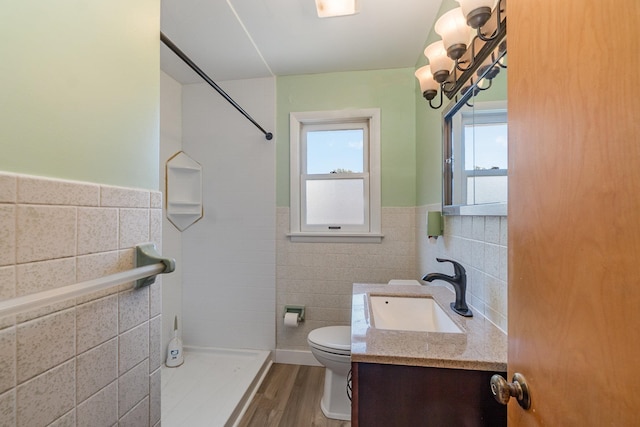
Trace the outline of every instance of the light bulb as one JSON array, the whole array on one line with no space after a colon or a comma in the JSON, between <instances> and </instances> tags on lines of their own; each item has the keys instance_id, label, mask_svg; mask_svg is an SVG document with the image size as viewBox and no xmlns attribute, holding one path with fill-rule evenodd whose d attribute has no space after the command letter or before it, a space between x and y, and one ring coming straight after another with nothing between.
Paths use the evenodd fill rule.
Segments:
<instances>
[{"instance_id":1,"label":"light bulb","mask_svg":"<svg viewBox=\"0 0 640 427\"><path fill-rule=\"evenodd\" d=\"M460 58L464 54L471 39L471 29L467 24L461 8L456 8L445 13L436 21L435 30L442 38L447 54L451 59L456 60Z\"/></svg>"},{"instance_id":2,"label":"light bulb","mask_svg":"<svg viewBox=\"0 0 640 427\"><path fill-rule=\"evenodd\" d=\"M482 27L489 19L493 10L498 2L498 0L455 0L461 5L462 12L466 19L469 26L474 29Z\"/></svg>"},{"instance_id":3,"label":"light bulb","mask_svg":"<svg viewBox=\"0 0 640 427\"><path fill-rule=\"evenodd\" d=\"M415 75L418 80L420 84L421 91L423 95L427 100L431 100L435 97L440 86L434 79L432 74L430 65L426 65L416 70Z\"/></svg>"},{"instance_id":4,"label":"light bulb","mask_svg":"<svg viewBox=\"0 0 640 427\"><path fill-rule=\"evenodd\" d=\"M454 65L453 60L448 57L442 41L442 40L430 44L425 50L424 54L429 61L430 69L436 82L440 83L444 82L447 78Z\"/></svg>"},{"instance_id":5,"label":"light bulb","mask_svg":"<svg viewBox=\"0 0 640 427\"><path fill-rule=\"evenodd\" d=\"M357 0L315 0L317 12L319 18L342 16L355 14L359 12Z\"/></svg>"}]
</instances>

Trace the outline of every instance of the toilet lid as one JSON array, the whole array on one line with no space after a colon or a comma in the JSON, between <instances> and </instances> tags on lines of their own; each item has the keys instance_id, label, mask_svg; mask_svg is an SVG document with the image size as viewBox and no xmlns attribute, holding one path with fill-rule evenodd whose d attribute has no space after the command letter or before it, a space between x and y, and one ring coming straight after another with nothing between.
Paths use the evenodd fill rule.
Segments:
<instances>
[{"instance_id":1,"label":"toilet lid","mask_svg":"<svg viewBox=\"0 0 640 427\"><path fill-rule=\"evenodd\" d=\"M328 327L324 327L313 330L309 333L308 338L309 343L318 347L324 348L328 351L336 350L340 350L340 353L349 354L351 347L351 330L350 326L332 326Z\"/></svg>"}]
</instances>

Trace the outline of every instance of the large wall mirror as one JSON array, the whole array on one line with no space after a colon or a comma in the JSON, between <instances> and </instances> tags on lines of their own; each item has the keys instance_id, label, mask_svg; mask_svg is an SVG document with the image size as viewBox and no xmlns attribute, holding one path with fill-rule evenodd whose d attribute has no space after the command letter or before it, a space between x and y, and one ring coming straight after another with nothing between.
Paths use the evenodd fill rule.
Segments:
<instances>
[{"instance_id":1,"label":"large wall mirror","mask_svg":"<svg viewBox=\"0 0 640 427\"><path fill-rule=\"evenodd\" d=\"M491 28L492 20L488 20L486 30L478 30L478 36L474 37L470 47L455 65L454 71L441 86L450 100L443 113L443 213L450 215L507 215L508 165L507 100L507 47L506 24L506 0L500 0L493 14L502 25ZM487 39L480 37L480 33L490 34L494 35ZM458 64L463 64L467 68L460 68L458 73ZM469 25L472 13L466 17Z\"/></svg>"},{"instance_id":2,"label":"large wall mirror","mask_svg":"<svg viewBox=\"0 0 640 427\"><path fill-rule=\"evenodd\" d=\"M507 80L506 53L499 56L495 56L487 75L472 86L467 86L465 92L453 100L445 110L443 116L443 210L445 214L462 215L507 215L508 161L507 108L506 93Z\"/></svg>"}]
</instances>

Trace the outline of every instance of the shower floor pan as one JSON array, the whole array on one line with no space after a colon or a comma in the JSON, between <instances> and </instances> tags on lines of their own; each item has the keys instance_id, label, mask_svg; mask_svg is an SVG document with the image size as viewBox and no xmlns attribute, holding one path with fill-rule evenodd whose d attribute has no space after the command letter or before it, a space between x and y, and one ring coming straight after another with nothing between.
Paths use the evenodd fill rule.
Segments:
<instances>
[{"instance_id":1,"label":"shower floor pan","mask_svg":"<svg viewBox=\"0 0 640 427\"><path fill-rule=\"evenodd\" d=\"M162 401L161 422L163 427L189 427L233 426L240 418L271 364L271 351L184 347L184 364L176 368L162 367L161 394Z\"/></svg>"}]
</instances>

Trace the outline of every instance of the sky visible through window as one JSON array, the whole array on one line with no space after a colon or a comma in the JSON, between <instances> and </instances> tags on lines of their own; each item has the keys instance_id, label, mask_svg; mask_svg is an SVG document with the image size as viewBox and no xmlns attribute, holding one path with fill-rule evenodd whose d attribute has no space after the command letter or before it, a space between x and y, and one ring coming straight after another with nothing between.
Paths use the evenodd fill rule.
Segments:
<instances>
[{"instance_id":1,"label":"sky visible through window","mask_svg":"<svg viewBox=\"0 0 640 427\"><path fill-rule=\"evenodd\" d=\"M355 173L362 173L364 160L363 147L363 129L348 130L311 131L307 133L307 139L306 143L307 153L307 174L326 174L335 171L349 171Z\"/></svg>"},{"instance_id":2,"label":"sky visible through window","mask_svg":"<svg viewBox=\"0 0 640 427\"><path fill-rule=\"evenodd\" d=\"M508 169L507 127L507 123L494 123L490 124L470 125L465 126L465 170L484 169L492 169L496 168L503 169Z\"/></svg>"}]
</instances>

